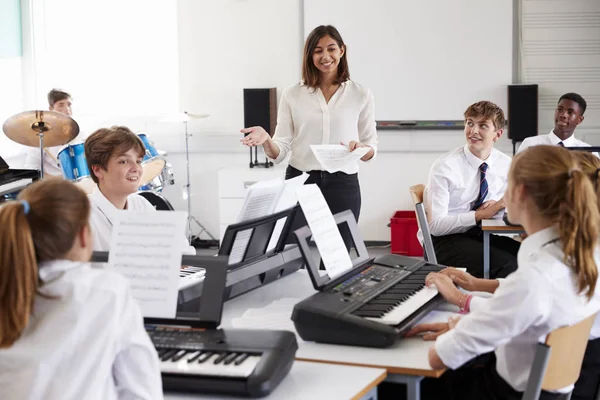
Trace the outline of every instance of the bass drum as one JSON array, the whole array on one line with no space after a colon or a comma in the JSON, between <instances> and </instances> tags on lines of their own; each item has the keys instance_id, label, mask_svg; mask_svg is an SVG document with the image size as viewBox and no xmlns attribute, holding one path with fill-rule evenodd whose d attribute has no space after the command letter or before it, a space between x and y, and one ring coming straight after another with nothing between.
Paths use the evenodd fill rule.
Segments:
<instances>
[{"instance_id":1,"label":"bass drum","mask_svg":"<svg viewBox=\"0 0 600 400\"><path fill-rule=\"evenodd\" d=\"M154 206L156 210L163 211L173 211L174 209L170 202L166 198L161 195L154 192L148 191L142 191L137 194L141 196L147 200Z\"/></svg>"}]
</instances>

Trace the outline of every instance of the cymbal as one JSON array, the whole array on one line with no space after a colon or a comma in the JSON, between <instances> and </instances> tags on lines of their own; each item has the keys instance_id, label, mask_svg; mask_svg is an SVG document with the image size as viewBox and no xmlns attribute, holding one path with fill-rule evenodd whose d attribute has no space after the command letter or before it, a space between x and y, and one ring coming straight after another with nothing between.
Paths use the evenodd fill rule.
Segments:
<instances>
[{"instance_id":1,"label":"cymbal","mask_svg":"<svg viewBox=\"0 0 600 400\"><path fill-rule=\"evenodd\" d=\"M8 138L20 144L33 147L39 147L39 136L40 130L44 131L44 147L52 147L66 144L76 137L79 132L79 126L72 118L64 114L58 112L52 111L32 110L19 113L7 119L2 126L3 131Z\"/></svg>"}]
</instances>

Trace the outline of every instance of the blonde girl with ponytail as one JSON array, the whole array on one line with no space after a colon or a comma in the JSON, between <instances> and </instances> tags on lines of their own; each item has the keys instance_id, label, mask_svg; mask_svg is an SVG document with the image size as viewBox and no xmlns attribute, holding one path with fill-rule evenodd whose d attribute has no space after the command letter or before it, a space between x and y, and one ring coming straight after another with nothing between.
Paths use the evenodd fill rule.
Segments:
<instances>
[{"instance_id":1,"label":"blonde girl with ponytail","mask_svg":"<svg viewBox=\"0 0 600 400\"><path fill-rule=\"evenodd\" d=\"M429 353L429 362L434 369L449 368L441 380L424 385L424 399L442 395L446 399L520 399L525 389L538 340L557 328L575 324L600 311L600 297L597 285L600 256L598 245L600 218L594 184L587 172L583 171L576 157L567 149L557 146L534 146L515 156L510 167L505 201L512 221L523 226L528 236L523 242L518 254L518 270L502 281L491 297L451 326L447 324L422 325L414 328L410 335L426 332L441 333ZM453 283L447 275L434 274L427 279L440 288ZM543 391L539 399L555 399L557 394Z\"/></svg>"}]
</instances>

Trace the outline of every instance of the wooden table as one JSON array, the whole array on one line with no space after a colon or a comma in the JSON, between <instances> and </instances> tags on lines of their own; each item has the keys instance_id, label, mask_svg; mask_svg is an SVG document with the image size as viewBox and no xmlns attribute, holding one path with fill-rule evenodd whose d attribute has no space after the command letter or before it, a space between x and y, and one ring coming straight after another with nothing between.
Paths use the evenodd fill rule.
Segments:
<instances>
[{"instance_id":1,"label":"wooden table","mask_svg":"<svg viewBox=\"0 0 600 400\"><path fill-rule=\"evenodd\" d=\"M484 279L490 279L490 234L495 233L511 233L518 234L526 232L522 226L516 226L508 225L500 218L496 218L492 219L482 219L481 228L483 232L483 245L484 249L483 260L483 275Z\"/></svg>"}]
</instances>

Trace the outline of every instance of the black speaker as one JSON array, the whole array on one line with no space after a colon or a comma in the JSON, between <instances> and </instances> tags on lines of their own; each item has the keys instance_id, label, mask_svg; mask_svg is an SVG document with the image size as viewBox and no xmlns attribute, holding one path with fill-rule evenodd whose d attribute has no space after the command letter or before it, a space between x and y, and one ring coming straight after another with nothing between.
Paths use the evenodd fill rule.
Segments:
<instances>
[{"instance_id":1,"label":"black speaker","mask_svg":"<svg viewBox=\"0 0 600 400\"><path fill-rule=\"evenodd\" d=\"M257 89L244 89L244 127L259 126L263 127L272 137L274 135L277 117L276 92L276 88L261 88Z\"/></svg>"},{"instance_id":2,"label":"black speaker","mask_svg":"<svg viewBox=\"0 0 600 400\"><path fill-rule=\"evenodd\" d=\"M508 138L515 142L522 142L525 138L538 135L538 85L508 85Z\"/></svg>"}]
</instances>

